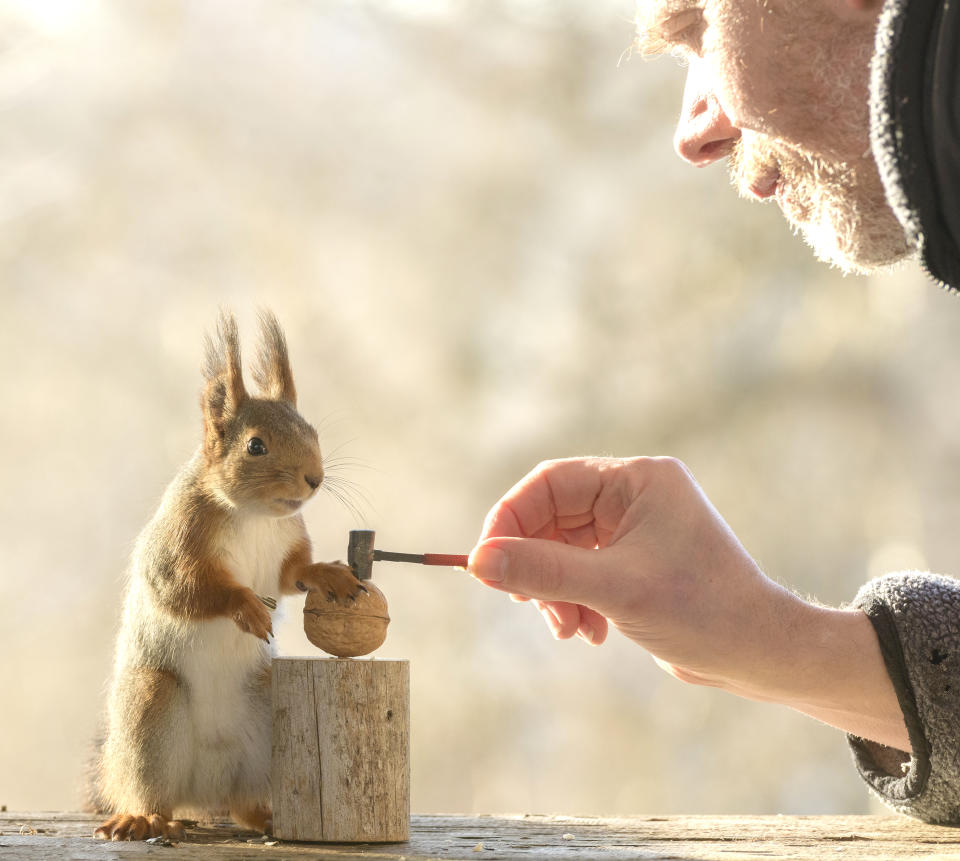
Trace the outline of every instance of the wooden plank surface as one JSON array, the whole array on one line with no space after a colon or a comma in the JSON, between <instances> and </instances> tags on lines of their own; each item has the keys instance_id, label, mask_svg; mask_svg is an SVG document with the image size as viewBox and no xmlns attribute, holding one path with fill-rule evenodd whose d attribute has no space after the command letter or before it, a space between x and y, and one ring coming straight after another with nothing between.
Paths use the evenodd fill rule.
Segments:
<instances>
[{"instance_id":1,"label":"wooden plank surface","mask_svg":"<svg viewBox=\"0 0 960 861\"><path fill-rule=\"evenodd\" d=\"M69 859L195 858L222 861L278 861L305 858L354 860L358 858L452 861L494 861L498 859L626 861L630 859L793 859L811 861L830 859L870 859L880 860L960 858L960 829L931 826L895 816L692 816L608 818L548 816L483 816L413 815L410 842L398 844L362 844L352 845L279 843L270 845L224 821L188 827L187 841L174 847L136 843L105 843L91 838L98 817L83 814L55 813L0 813L0 858L7 860Z\"/></svg>"}]
</instances>

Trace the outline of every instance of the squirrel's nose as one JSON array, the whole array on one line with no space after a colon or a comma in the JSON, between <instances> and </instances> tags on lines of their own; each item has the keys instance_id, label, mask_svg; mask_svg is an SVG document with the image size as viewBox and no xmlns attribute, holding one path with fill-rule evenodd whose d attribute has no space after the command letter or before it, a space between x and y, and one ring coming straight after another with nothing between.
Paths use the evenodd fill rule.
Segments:
<instances>
[{"instance_id":1,"label":"squirrel's nose","mask_svg":"<svg viewBox=\"0 0 960 861\"><path fill-rule=\"evenodd\" d=\"M318 477L314 476L306 475L304 477L306 482L310 487L311 489L315 490L319 487L322 482L322 475Z\"/></svg>"}]
</instances>

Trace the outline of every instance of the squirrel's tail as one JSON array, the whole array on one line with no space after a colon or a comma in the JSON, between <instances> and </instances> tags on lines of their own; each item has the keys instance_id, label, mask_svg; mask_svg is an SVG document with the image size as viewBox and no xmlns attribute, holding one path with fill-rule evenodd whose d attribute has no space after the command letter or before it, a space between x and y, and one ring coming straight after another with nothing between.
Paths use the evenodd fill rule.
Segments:
<instances>
[{"instance_id":1,"label":"squirrel's tail","mask_svg":"<svg viewBox=\"0 0 960 861\"><path fill-rule=\"evenodd\" d=\"M91 745L91 750L81 777L81 799L83 812L102 814L111 812L110 805L102 794L102 755L106 734L105 729L102 725L98 730Z\"/></svg>"}]
</instances>

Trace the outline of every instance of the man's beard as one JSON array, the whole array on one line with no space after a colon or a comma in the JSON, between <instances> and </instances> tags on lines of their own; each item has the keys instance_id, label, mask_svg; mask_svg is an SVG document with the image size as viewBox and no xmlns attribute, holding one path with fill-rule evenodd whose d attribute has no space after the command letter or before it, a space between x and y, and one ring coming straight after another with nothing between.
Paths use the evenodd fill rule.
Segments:
<instances>
[{"instance_id":1,"label":"man's beard","mask_svg":"<svg viewBox=\"0 0 960 861\"><path fill-rule=\"evenodd\" d=\"M883 187L874 161L869 153L854 163L829 160L809 155L763 135L754 133L739 139L730 157L731 178L742 197L755 197L749 190L752 185L769 181L778 172L777 200L789 223L801 234L820 259L841 268L844 272L865 274L889 267L911 254L903 228L887 203Z\"/></svg>"}]
</instances>

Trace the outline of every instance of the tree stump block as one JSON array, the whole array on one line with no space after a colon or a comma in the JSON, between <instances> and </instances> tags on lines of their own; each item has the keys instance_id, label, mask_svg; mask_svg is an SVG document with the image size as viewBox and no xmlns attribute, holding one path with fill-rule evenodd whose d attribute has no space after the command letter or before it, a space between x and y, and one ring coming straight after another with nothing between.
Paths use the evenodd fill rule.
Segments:
<instances>
[{"instance_id":1,"label":"tree stump block","mask_svg":"<svg viewBox=\"0 0 960 861\"><path fill-rule=\"evenodd\" d=\"M281 840L335 842L404 842L409 840L410 815L409 724L409 662L328 658L275 658L273 662L273 745L272 760L273 834Z\"/></svg>"}]
</instances>

